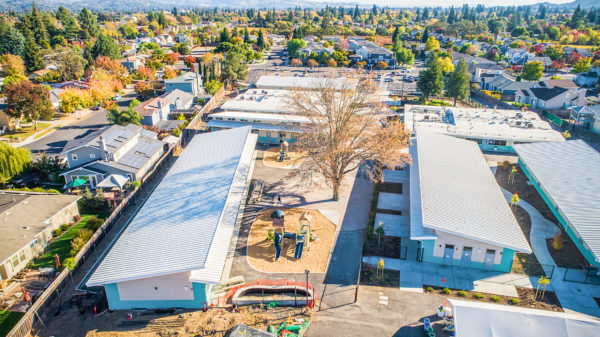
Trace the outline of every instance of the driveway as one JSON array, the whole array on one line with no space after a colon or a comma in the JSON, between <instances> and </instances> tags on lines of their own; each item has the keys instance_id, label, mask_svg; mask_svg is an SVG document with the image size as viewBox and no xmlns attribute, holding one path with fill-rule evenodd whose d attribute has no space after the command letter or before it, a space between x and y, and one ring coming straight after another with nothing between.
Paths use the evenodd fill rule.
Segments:
<instances>
[{"instance_id":1,"label":"driveway","mask_svg":"<svg viewBox=\"0 0 600 337\"><path fill-rule=\"evenodd\" d=\"M85 136L94 131L106 126L108 123L105 110L101 110L97 111L93 111L77 122L59 128L55 131L42 138L23 146L24 147L30 149L32 153L37 154L44 152L54 155L60 153L68 141L72 139L77 139Z\"/></svg>"}]
</instances>

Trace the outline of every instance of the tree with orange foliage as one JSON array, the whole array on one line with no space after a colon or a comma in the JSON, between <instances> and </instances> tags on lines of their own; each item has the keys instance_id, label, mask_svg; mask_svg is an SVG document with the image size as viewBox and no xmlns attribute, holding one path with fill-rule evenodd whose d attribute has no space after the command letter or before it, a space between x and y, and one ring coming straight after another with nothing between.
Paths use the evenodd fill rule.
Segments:
<instances>
[{"instance_id":1,"label":"tree with orange foliage","mask_svg":"<svg viewBox=\"0 0 600 337\"><path fill-rule=\"evenodd\" d=\"M170 79L174 78L178 76L178 72L176 69L167 67L164 72L163 77L163 79Z\"/></svg>"},{"instance_id":2,"label":"tree with orange foliage","mask_svg":"<svg viewBox=\"0 0 600 337\"><path fill-rule=\"evenodd\" d=\"M313 59L309 59L307 63L308 66L312 68L317 66L319 65L317 61Z\"/></svg>"},{"instance_id":3,"label":"tree with orange foliage","mask_svg":"<svg viewBox=\"0 0 600 337\"><path fill-rule=\"evenodd\" d=\"M96 58L94 65L95 69L103 69L109 74L119 81L124 85L131 83L131 80L129 76L129 73L126 68L122 65L120 61L116 60L113 60L108 57L104 56L100 56Z\"/></svg>"},{"instance_id":4,"label":"tree with orange foliage","mask_svg":"<svg viewBox=\"0 0 600 337\"><path fill-rule=\"evenodd\" d=\"M337 67L338 64L337 63L334 59L331 58L326 61L326 65L329 67Z\"/></svg>"},{"instance_id":5,"label":"tree with orange foliage","mask_svg":"<svg viewBox=\"0 0 600 337\"><path fill-rule=\"evenodd\" d=\"M307 154L306 164L292 172L292 176L297 177L304 181L313 181L314 174L317 173L324 178L325 183L333 189L333 200L339 200L342 182L345 176L369 160L381 165L365 165L365 171L374 180L383 166L394 167L406 164L409 160L409 155L404 151L408 144L410 135L401 123L389 122L378 115L382 105L372 101L377 87L375 83L358 75L344 78L344 83L340 85L332 79L324 79L318 82L317 90L309 91L297 89L292 91L288 103L291 109L298 115L305 116L307 120L296 146Z\"/></svg>"},{"instance_id":6,"label":"tree with orange foliage","mask_svg":"<svg viewBox=\"0 0 600 337\"><path fill-rule=\"evenodd\" d=\"M143 80L153 79L156 77L155 76L152 70L148 67L144 66L141 66L136 70L135 75L134 73L135 78Z\"/></svg>"},{"instance_id":7,"label":"tree with orange foliage","mask_svg":"<svg viewBox=\"0 0 600 337\"><path fill-rule=\"evenodd\" d=\"M302 65L302 61L301 60L296 58L292 58L290 61L290 66L300 66Z\"/></svg>"},{"instance_id":8,"label":"tree with orange foliage","mask_svg":"<svg viewBox=\"0 0 600 337\"><path fill-rule=\"evenodd\" d=\"M163 61L164 63L169 65L173 65L177 62L179 58L179 54L177 53L170 53L166 55Z\"/></svg>"},{"instance_id":9,"label":"tree with orange foliage","mask_svg":"<svg viewBox=\"0 0 600 337\"><path fill-rule=\"evenodd\" d=\"M192 67L195 62L196 64L196 58L193 56L186 56L184 59L184 64L188 67Z\"/></svg>"}]
</instances>

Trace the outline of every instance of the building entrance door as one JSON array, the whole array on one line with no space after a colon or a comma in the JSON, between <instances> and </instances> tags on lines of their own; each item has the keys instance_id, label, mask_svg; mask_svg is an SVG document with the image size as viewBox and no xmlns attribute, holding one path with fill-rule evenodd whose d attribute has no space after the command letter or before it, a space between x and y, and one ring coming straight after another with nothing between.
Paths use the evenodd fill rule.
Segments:
<instances>
[{"instance_id":1,"label":"building entrance door","mask_svg":"<svg viewBox=\"0 0 600 337\"><path fill-rule=\"evenodd\" d=\"M483 269L486 270L492 270L494 262L496 250L486 250L486 253L484 259L484 264Z\"/></svg>"},{"instance_id":2,"label":"building entrance door","mask_svg":"<svg viewBox=\"0 0 600 337\"><path fill-rule=\"evenodd\" d=\"M454 245L445 245L445 246L442 264L443 263L445 265L451 265L452 263L454 251Z\"/></svg>"},{"instance_id":3,"label":"building entrance door","mask_svg":"<svg viewBox=\"0 0 600 337\"><path fill-rule=\"evenodd\" d=\"M461 262L460 266L465 268L470 267L471 260L472 256L472 247L463 247L463 251L462 255Z\"/></svg>"}]
</instances>

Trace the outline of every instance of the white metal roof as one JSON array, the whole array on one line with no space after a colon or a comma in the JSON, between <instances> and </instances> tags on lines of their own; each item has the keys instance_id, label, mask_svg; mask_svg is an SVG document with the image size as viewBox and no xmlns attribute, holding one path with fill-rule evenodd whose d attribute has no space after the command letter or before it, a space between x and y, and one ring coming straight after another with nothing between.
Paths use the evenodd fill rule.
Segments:
<instances>
[{"instance_id":1,"label":"white metal roof","mask_svg":"<svg viewBox=\"0 0 600 337\"><path fill-rule=\"evenodd\" d=\"M439 231L448 233L531 254L531 249L506 200L478 146L475 142L436 133L418 132L416 146L418 162L412 165L418 165L418 181L420 192L423 226Z\"/></svg>"},{"instance_id":2,"label":"white metal roof","mask_svg":"<svg viewBox=\"0 0 600 337\"><path fill-rule=\"evenodd\" d=\"M547 122L542 120L535 112L529 111L483 108L466 108L406 105L405 110L405 124L409 131L414 133L420 131L441 133L458 137L501 140L510 140L522 142L555 141L563 141L564 137L550 126Z\"/></svg>"},{"instance_id":3,"label":"white metal roof","mask_svg":"<svg viewBox=\"0 0 600 337\"><path fill-rule=\"evenodd\" d=\"M276 123L280 124L291 123L295 123L299 124L302 123L306 124L312 122L308 117L300 115L279 114L275 113L257 113L253 112L231 111L223 111L221 112L213 113L209 115L209 119L214 120L226 120L229 118L234 118L238 121L242 121L239 119L244 119L251 122L254 121L270 123Z\"/></svg>"},{"instance_id":4,"label":"white metal roof","mask_svg":"<svg viewBox=\"0 0 600 337\"><path fill-rule=\"evenodd\" d=\"M223 103L221 109L226 110L255 112L276 113L295 113L288 103L289 98L292 93L288 90L260 89L250 89L245 92L236 96L236 97Z\"/></svg>"},{"instance_id":5,"label":"white metal roof","mask_svg":"<svg viewBox=\"0 0 600 337\"><path fill-rule=\"evenodd\" d=\"M211 120L207 122L207 127L226 128L235 128L249 126L254 130L272 131L281 132L303 132L298 128L288 125L280 124L260 123L244 122L224 120Z\"/></svg>"},{"instance_id":6,"label":"white metal roof","mask_svg":"<svg viewBox=\"0 0 600 337\"><path fill-rule=\"evenodd\" d=\"M597 336L600 329L600 321L584 315L579 314L558 312L486 303L448 299L449 303L452 305L456 336L463 337L509 337L520 336L537 337L560 336L578 337Z\"/></svg>"},{"instance_id":7,"label":"white metal roof","mask_svg":"<svg viewBox=\"0 0 600 337\"><path fill-rule=\"evenodd\" d=\"M520 144L513 147L529 171L539 183L545 193L554 203L561 214L572 226L600 262L600 154L582 140L574 140L562 142L549 142L530 144Z\"/></svg>"},{"instance_id":8,"label":"white metal roof","mask_svg":"<svg viewBox=\"0 0 600 337\"><path fill-rule=\"evenodd\" d=\"M233 227L229 223L229 217L236 216L240 201L238 181L247 175L257 136L250 133L250 127L245 127L196 135L185 149L93 274L87 284L93 286L189 271L218 266L211 259L213 250L228 249ZM222 273L222 269L209 271L216 274Z\"/></svg>"},{"instance_id":9,"label":"white metal roof","mask_svg":"<svg viewBox=\"0 0 600 337\"><path fill-rule=\"evenodd\" d=\"M342 89L350 85L357 83L355 80L341 77L337 78L306 77L282 76L261 76L256 83L256 87L260 89L285 89L300 88L308 90L313 90L321 88L324 84L335 89Z\"/></svg>"}]
</instances>

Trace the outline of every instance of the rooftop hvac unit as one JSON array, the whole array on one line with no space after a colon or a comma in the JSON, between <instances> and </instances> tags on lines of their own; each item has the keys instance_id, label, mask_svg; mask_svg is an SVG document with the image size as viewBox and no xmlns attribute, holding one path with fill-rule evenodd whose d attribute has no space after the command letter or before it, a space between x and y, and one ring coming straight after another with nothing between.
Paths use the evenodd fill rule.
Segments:
<instances>
[{"instance_id":1,"label":"rooftop hvac unit","mask_svg":"<svg viewBox=\"0 0 600 337\"><path fill-rule=\"evenodd\" d=\"M523 118L523 114L519 112L517 113L516 114L516 118Z\"/></svg>"}]
</instances>

